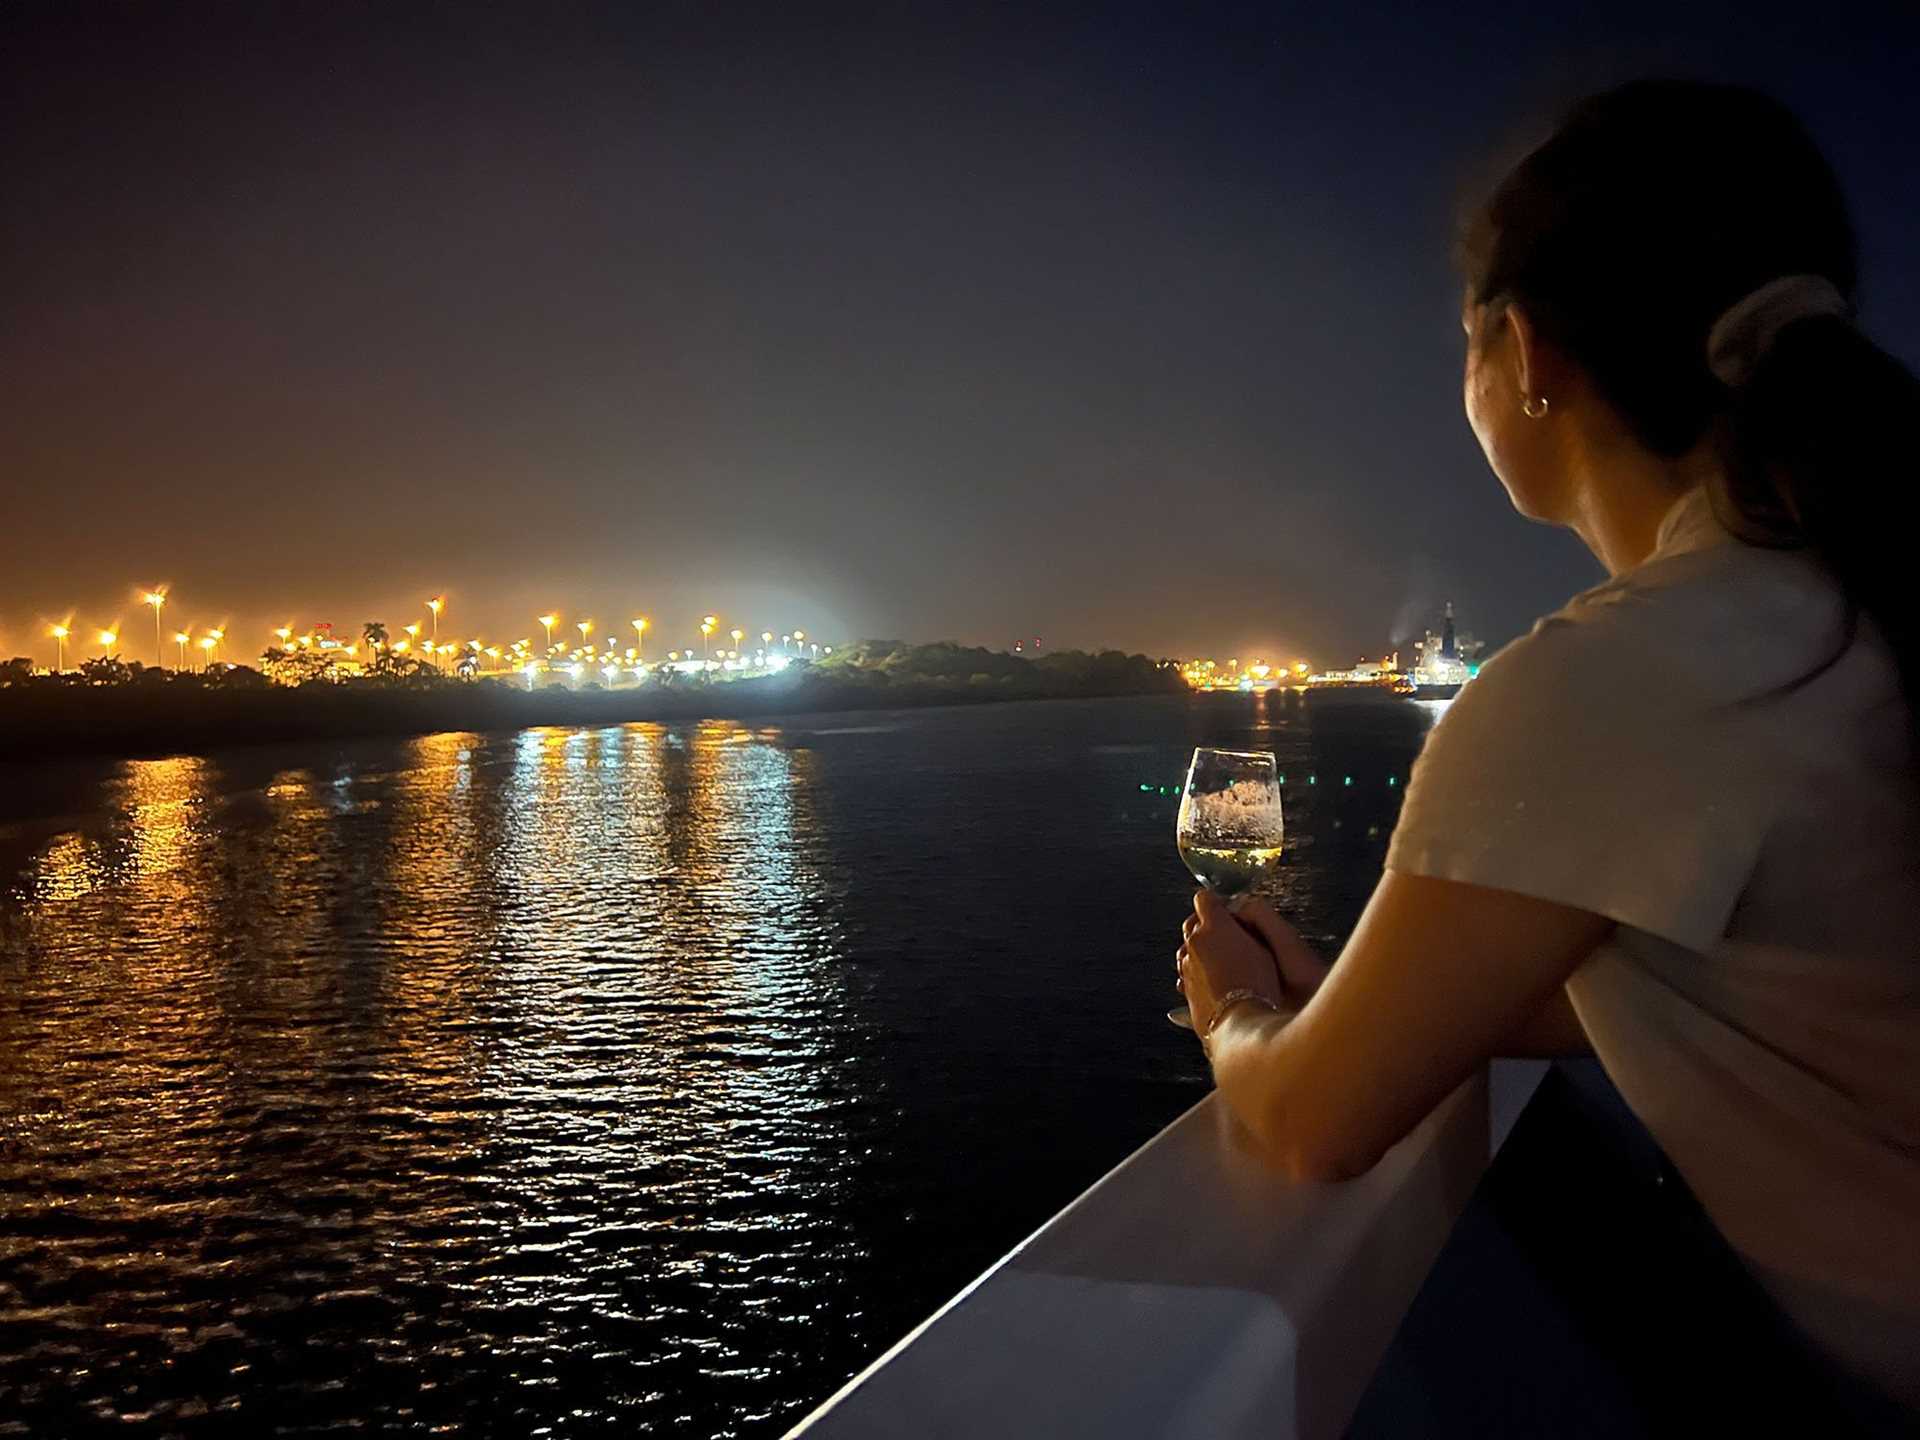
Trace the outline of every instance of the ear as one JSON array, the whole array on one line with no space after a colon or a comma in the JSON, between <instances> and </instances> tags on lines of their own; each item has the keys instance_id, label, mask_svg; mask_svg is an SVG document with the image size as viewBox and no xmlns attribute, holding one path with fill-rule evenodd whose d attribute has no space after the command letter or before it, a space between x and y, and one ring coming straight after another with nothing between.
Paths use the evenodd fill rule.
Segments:
<instances>
[{"instance_id":1,"label":"ear","mask_svg":"<svg viewBox=\"0 0 1920 1440\"><path fill-rule=\"evenodd\" d=\"M1538 336L1529 317L1519 303L1511 303L1505 318L1513 340L1508 353L1514 369L1513 378L1520 396L1529 399L1537 394L1534 383L1541 378L1541 357Z\"/></svg>"}]
</instances>

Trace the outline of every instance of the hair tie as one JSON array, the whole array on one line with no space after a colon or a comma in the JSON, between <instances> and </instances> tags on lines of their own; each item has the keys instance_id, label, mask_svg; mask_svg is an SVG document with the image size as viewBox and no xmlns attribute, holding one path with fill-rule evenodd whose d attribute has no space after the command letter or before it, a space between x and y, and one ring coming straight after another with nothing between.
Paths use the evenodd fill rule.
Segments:
<instances>
[{"instance_id":1,"label":"hair tie","mask_svg":"<svg viewBox=\"0 0 1920 1440\"><path fill-rule=\"evenodd\" d=\"M1783 327L1803 319L1825 316L1851 319L1852 306L1828 277L1816 274L1792 274L1765 283L1727 309L1711 327L1706 346L1709 369L1726 387L1737 388L1744 385Z\"/></svg>"}]
</instances>

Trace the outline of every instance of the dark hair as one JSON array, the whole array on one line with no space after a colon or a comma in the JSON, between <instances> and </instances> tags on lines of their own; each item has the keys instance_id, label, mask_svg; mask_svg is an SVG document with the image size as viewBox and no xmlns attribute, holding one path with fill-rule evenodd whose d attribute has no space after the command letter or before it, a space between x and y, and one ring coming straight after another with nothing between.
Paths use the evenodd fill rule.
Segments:
<instances>
[{"instance_id":1,"label":"dark hair","mask_svg":"<svg viewBox=\"0 0 1920 1440\"><path fill-rule=\"evenodd\" d=\"M1852 303L1857 289L1857 246L1838 179L1806 131L1784 104L1748 88L1675 80L1645 80L1586 98L1465 217L1458 253L1472 299L1495 310L1517 300L1539 332L1577 362L1645 448L1675 458L1711 437L1725 472L1713 499L1724 524L1749 544L1809 547L1837 578L1853 612L1869 615L1894 652L1916 737L1920 735L1920 620L1907 570L1912 542L1887 511L1887 487L1920 477L1911 449L1920 430L1920 381L1841 316L1809 317L1785 326L1739 386L1730 390L1708 369L1706 337L1718 316L1761 285L1787 275L1823 275Z\"/></svg>"}]
</instances>

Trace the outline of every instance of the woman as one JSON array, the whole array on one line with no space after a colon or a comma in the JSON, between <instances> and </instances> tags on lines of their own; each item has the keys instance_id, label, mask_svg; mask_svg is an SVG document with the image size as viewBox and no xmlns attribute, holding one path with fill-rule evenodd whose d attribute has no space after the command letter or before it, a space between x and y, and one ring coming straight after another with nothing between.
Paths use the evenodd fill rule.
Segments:
<instances>
[{"instance_id":1,"label":"woman","mask_svg":"<svg viewBox=\"0 0 1920 1440\"><path fill-rule=\"evenodd\" d=\"M1415 768L1381 881L1337 966L1329 970L1267 906L1229 912L1203 892L1186 924L1178 972L1225 1101L1292 1173L1324 1179L1359 1173L1493 1054L1594 1052L1744 1263L1816 1349L1907 1411L1920 1402L1920 616L1899 513L1919 477L1920 385L1851 323L1856 248L1836 178L1791 114L1753 91L1678 82L1641 82L1589 99L1508 175L1465 229L1465 411L1493 469L1522 515L1575 530L1611 576L1487 663L1434 730Z\"/></svg>"}]
</instances>

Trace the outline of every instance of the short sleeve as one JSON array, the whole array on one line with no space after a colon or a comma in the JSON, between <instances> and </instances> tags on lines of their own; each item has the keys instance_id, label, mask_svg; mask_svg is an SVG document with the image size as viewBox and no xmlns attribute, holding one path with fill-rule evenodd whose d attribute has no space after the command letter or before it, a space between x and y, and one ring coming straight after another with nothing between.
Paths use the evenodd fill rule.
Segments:
<instances>
[{"instance_id":1,"label":"short sleeve","mask_svg":"<svg viewBox=\"0 0 1920 1440\"><path fill-rule=\"evenodd\" d=\"M1395 871L1482 885L1582 909L1703 952L1720 940L1755 867L1767 828L1767 801L1750 772L1742 776L1740 713L1689 682L1685 672L1648 673L1644 654L1617 610L1594 622L1552 617L1488 662L1437 722L1418 758L1385 863Z\"/></svg>"}]
</instances>

